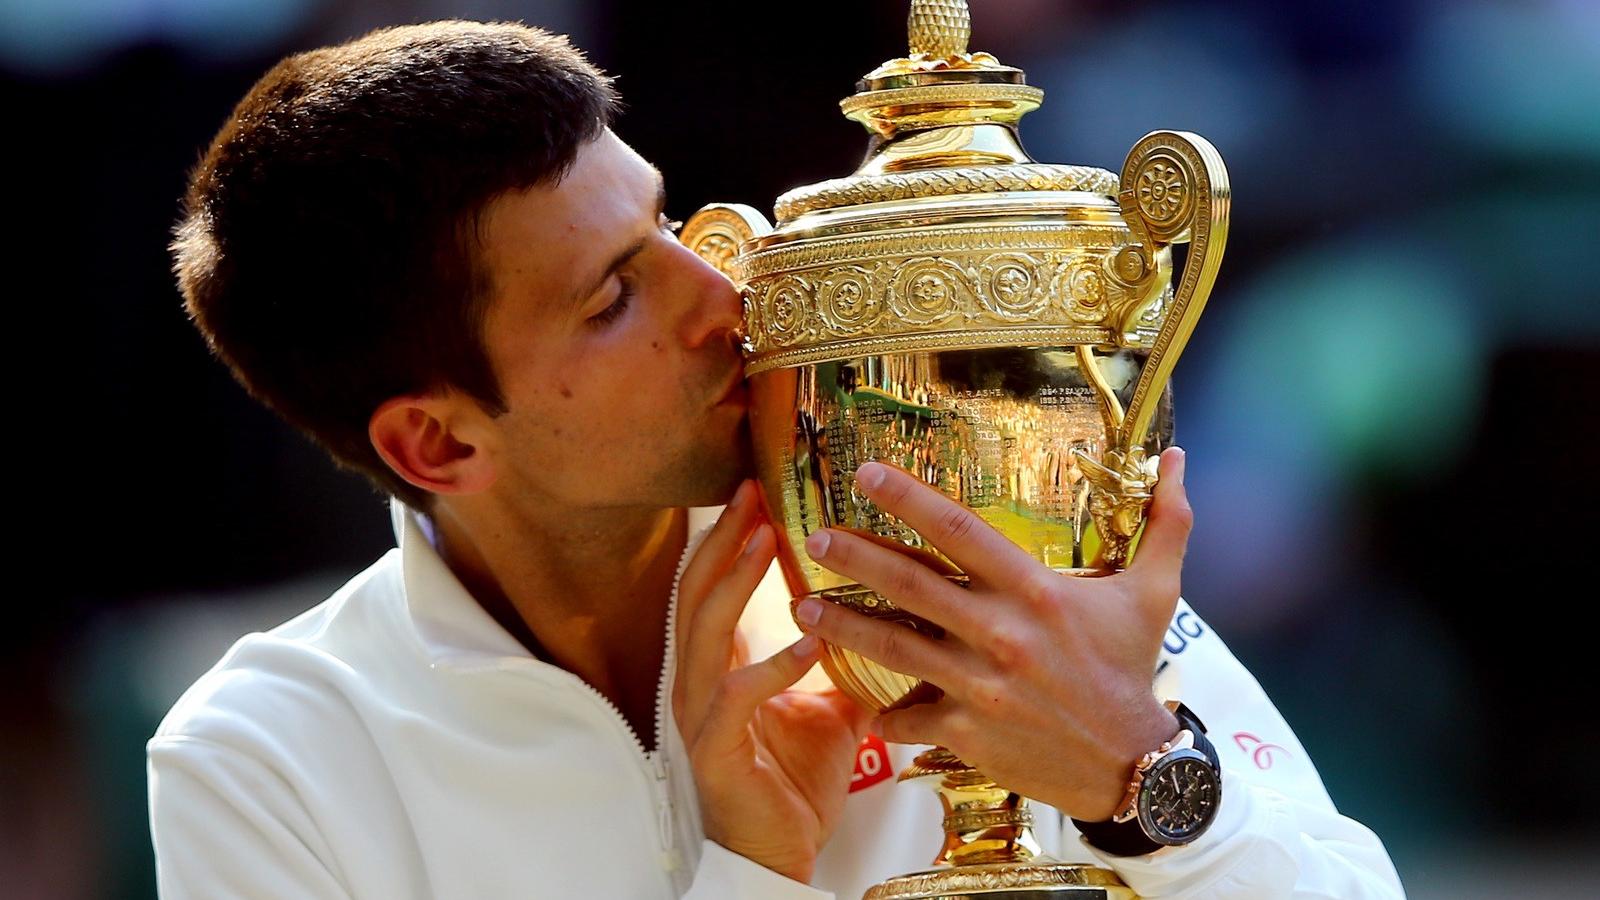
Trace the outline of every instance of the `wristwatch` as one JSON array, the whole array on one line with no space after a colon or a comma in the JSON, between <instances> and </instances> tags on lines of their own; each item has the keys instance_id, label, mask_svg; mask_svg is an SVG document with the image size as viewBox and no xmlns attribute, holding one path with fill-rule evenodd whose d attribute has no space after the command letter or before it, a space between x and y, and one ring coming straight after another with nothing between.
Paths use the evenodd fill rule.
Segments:
<instances>
[{"instance_id":1,"label":"wristwatch","mask_svg":"<svg viewBox=\"0 0 1600 900\"><path fill-rule=\"evenodd\" d=\"M1204 724L1181 702L1167 701L1167 706L1177 719L1181 729L1176 736L1137 761L1124 800L1108 821L1096 822L1072 821L1089 844L1110 854L1125 856L1144 855L1171 846L1179 846L1192 842L1208 828L1216 816L1221 798L1221 773L1219 756L1206 736Z\"/></svg>"}]
</instances>

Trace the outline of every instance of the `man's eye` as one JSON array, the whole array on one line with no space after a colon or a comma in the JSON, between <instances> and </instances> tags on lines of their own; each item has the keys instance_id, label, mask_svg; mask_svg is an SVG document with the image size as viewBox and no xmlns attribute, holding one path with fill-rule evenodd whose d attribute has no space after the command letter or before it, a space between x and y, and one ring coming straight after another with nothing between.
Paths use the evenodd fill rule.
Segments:
<instances>
[{"instance_id":1,"label":"man's eye","mask_svg":"<svg viewBox=\"0 0 1600 900\"><path fill-rule=\"evenodd\" d=\"M627 309L633 297L633 286L630 278L621 278L621 290L613 303L587 319L586 323L594 327L602 327L611 323L621 316Z\"/></svg>"}]
</instances>

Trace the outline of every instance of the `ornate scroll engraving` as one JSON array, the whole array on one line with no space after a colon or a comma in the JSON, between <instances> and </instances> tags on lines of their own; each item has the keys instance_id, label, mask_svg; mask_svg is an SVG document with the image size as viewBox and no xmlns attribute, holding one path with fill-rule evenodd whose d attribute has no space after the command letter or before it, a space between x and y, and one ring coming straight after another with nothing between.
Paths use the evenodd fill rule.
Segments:
<instances>
[{"instance_id":1,"label":"ornate scroll engraving","mask_svg":"<svg viewBox=\"0 0 1600 900\"><path fill-rule=\"evenodd\" d=\"M844 266L828 272L818 282L818 304L819 322L826 333L836 335L850 334L877 326L885 310L884 299L891 266L881 262L869 269L862 266Z\"/></svg>"},{"instance_id":2,"label":"ornate scroll engraving","mask_svg":"<svg viewBox=\"0 0 1600 900\"><path fill-rule=\"evenodd\" d=\"M737 251L737 243L729 236L718 234L709 234L693 248L695 252L721 271L726 272L730 263Z\"/></svg>"},{"instance_id":3,"label":"ornate scroll engraving","mask_svg":"<svg viewBox=\"0 0 1600 900\"><path fill-rule=\"evenodd\" d=\"M1109 274L1108 268L1127 238L1112 228L1049 226L1039 230L952 229L942 233L854 236L805 246L762 251L736 261L736 279L742 275L749 304L747 327L751 373L772 367L771 354L783 353L787 365L799 364L795 353L824 345L840 353L860 352L857 342L900 336L939 337L942 346L961 346L944 339L953 331L968 333L1007 327L1033 330L1058 326L1092 329L1096 344L1126 343L1117 330L1146 295ZM977 337L971 346L993 346L994 342ZM806 353L806 362L829 358Z\"/></svg>"},{"instance_id":4,"label":"ornate scroll engraving","mask_svg":"<svg viewBox=\"0 0 1600 900\"><path fill-rule=\"evenodd\" d=\"M960 347L965 333L972 347L1001 345L1008 341L1036 341L1112 343L1112 332L1105 326L1128 295L1100 272L1101 255L1004 253L937 256L816 268L754 282L748 287L747 325L752 374L773 367L767 355L786 350L784 365L800 364L793 351L824 344L838 353L860 353L860 342L899 337L924 339L918 346ZM986 333L1003 325L1018 330L992 335ZM829 357L825 348L822 356L807 354L806 362Z\"/></svg>"},{"instance_id":5,"label":"ornate scroll engraving","mask_svg":"<svg viewBox=\"0 0 1600 900\"><path fill-rule=\"evenodd\" d=\"M1193 178L1185 173L1187 168L1180 159L1168 153L1155 153L1142 163L1136 179L1139 211L1152 227L1161 227L1185 220L1189 215L1193 200Z\"/></svg>"},{"instance_id":6,"label":"ornate scroll engraving","mask_svg":"<svg viewBox=\"0 0 1600 900\"><path fill-rule=\"evenodd\" d=\"M775 347L787 347L815 334L814 317L814 290L811 280L791 275L773 280L761 295L760 308L761 319L766 327L760 334L750 336L755 344L768 339Z\"/></svg>"},{"instance_id":7,"label":"ornate scroll engraving","mask_svg":"<svg viewBox=\"0 0 1600 900\"><path fill-rule=\"evenodd\" d=\"M1050 282L1042 277L1049 264L1044 257L1021 253L992 255L979 266L980 297L986 309L1000 319L1019 322L1035 321L1048 305L1051 299Z\"/></svg>"},{"instance_id":8,"label":"ornate scroll engraving","mask_svg":"<svg viewBox=\"0 0 1600 900\"><path fill-rule=\"evenodd\" d=\"M679 234L680 242L706 260L730 279L734 277L734 266L740 245L746 240L767 234L773 229L760 212L751 207L740 204L713 204L705 207L689 219Z\"/></svg>"},{"instance_id":9,"label":"ornate scroll engraving","mask_svg":"<svg viewBox=\"0 0 1600 900\"><path fill-rule=\"evenodd\" d=\"M1096 258L1078 259L1061 269L1056 278L1053 292L1072 319L1089 324L1099 324L1104 321L1111 302L1112 287L1104 272L1102 260Z\"/></svg>"},{"instance_id":10,"label":"ornate scroll engraving","mask_svg":"<svg viewBox=\"0 0 1600 900\"><path fill-rule=\"evenodd\" d=\"M976 306L976 292L965 271L952 260L936 257L910 258L901 263L890 287L889 304L901 321L908 325L919 327L944 323L957 314L971 311Z\"/></svg>"}]
</instances>

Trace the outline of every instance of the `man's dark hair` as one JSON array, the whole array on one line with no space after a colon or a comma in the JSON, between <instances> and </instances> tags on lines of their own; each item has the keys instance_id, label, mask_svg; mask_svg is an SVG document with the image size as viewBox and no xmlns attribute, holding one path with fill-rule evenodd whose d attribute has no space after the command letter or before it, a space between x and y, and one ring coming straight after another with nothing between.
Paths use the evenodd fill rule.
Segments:
<instances>
[{"instance_id":1,"label":"man's dark hair","mask_svg":"<svg viewBox=\"0 0 1600 900\"><path fill-rule=\"evenodd\" d=\"M492 286L476 251L479 215L496 195L561 180L582 146L609 125L619 103L608 79L562 37L518 24L448 21L378 30L351 42L289 56L264 75L235 109L192 174L171 250L186 309L213 349L250 393L326 448L335 459L416 508L428 509L430 494L398 478L375 451L368 437L369 416L391 396L450 388L466 392L493 416L507 408L480 335Z\"/></svg>"}]
</instances>

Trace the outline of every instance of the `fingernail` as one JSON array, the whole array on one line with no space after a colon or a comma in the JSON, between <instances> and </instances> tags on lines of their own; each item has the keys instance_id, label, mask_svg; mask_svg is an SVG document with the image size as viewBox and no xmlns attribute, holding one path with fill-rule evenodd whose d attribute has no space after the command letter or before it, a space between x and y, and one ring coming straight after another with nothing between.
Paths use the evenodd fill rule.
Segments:
<instances>
[{"instance_id":1,"label":"fingernail","mask_svg":"<svg viewBox=\"0 0 1600 900\"><path fill-rule=\"evenodd\" d=\"M818 638L814 635L808 634L792 646L792 650L795 656L802 658L809 657L814 651L818 642Z\"/></svg>"},{"instance_id":2,"label":"fingernail","mask_svg":"<svg viewBox=\"0 0 1600 900\"><path fill-rule=\"evenodd\" d=\"M814 626L819 620L822 613L822 602L814 598L807 597L798 604L795 614L797 620L805 625Z\"/></svg>"},{"instance_id":3,"label":"fingernail","mask_svg":"<svg viewBox=\"0 0 1600 900\"><path fill-rule=\"evenodd\" d=\"M857 469L856 480L859 485L865 489L870 490L875 488L882 484L886 475L886 467L874 462L868 462Z\"/></svg>"},{"instance_id":4,"label":"fingernail","mask_svg":"<svg viewBox=\"0 0 1600 900\"><path fill-rule=\"evenodd\" d=\"M748 481L741 481L739 485L727 506L729 511L736 511L741 507L745 499L749 482Z\"/></svg>"},{"instance_id":5,"label":"fingernail","mask_svg":"<svg viewBox=\"0 0 1600 900\"><path fill-rule=\"evenodd\" d=\"M1183 486L1186 466L1186 453L1181 447L1177 447L1176 473L1176 477L1179 484Z\"/></svg>"},{"instance_id":6,"label":"fingernail","mask_svg":"<svg viewBox=\"0 0 1600 900\"><path fill-rule=\"evenodd\" d=\"M764 538L764 532L770 528L764 524L757 527L747 541L741 555L745 556L749 556L755 553L758 542Z\"/></svg>"},{"instance_id":7,"label":"fingernail","mask_svg":"<svg viewBox=\"0 0 1600 900\"><path fill-rule=\"evenodd\" d=\"M813 533L806 538L805 545L808 555L814 559L820 559L825 555L831 543L831 535L826 531L818 531Z\"/></svg>"}]
</instances>

